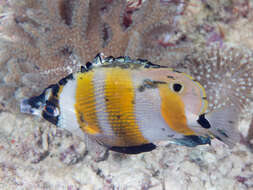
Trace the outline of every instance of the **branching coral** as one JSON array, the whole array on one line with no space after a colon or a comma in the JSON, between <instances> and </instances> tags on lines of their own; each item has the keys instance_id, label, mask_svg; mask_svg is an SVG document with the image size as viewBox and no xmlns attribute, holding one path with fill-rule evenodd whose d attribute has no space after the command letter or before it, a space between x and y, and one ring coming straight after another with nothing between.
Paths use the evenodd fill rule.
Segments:
<instances>
[{"instance_id":1,"label":"branching coral","mask_svg":"<svg viewBox=\"0 0 253 190\"><path fill-rule=\"evenodd\" d=\"M77 0L73 1L69 0L58 0L54 1L48 0L41 1L35 0L18 1L13 0L8 3L8 12L2 14L1 25L1 74L3 77L4 86L2 83L1 89L5 91L9 90L10 94L2 99L1 102L5 102L15 92L18 97L24 96L39 91L44 88L49 84L55 82L60 78L71 72L78 70L82 64L93 59L97 53L102 52L108 56L121 56L125 55L150 59L151 61L166 60L165 64L168 64L167 58L171 56L176 57L180 57L167 53L169 48L170 52L183 53L182 49L187 43L185 36L176 26L176 22L175 18L187 4L182 1L171 2L149 1L145 1L140 8L133 9L130 22L126 23L124 19L130 5L124 0L115 0L111 1L99 0ZM164 40L166 35L166 44L158 43ZM20 86L23 86L20 91Z\"/></svg>"}]
</instances>

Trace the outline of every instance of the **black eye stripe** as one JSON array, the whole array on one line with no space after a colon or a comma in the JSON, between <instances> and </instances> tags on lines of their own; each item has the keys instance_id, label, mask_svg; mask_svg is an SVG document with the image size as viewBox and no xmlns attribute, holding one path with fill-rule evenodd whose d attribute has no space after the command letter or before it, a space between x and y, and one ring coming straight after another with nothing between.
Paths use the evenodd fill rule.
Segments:
<instances>
[{"instance_id":1,"label":"black eye stripe","mask_svg":"<svg viewBox=\"0 0 253 190\"><path fill-rule=\"evenodd\" d=\"M176 92L180 92L181 88L182 90L182 85L178 83L174 83L173 86L172 86L174 91Z\"/></svg>"}]
</instances>

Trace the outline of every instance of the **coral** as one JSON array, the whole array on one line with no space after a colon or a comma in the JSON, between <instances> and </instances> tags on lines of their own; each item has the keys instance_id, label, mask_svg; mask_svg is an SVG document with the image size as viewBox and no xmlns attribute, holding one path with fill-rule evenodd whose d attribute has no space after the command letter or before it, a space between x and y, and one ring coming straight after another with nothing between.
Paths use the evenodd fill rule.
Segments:
<instances>
[{"instance_id":1,"label":"coral","mask_svg":"<svg viewBox=\"0 0 253 190\"><path fill-rule=\"evenodd\" d=\"M180 14L188 4L183 1L168 2L152 1L145 1L141 6L124 0L115 0L111 1L99 0L85 1L77 0L73 1L69 0L43 1L36 0L18 1L6 1L6 11L2 13L0 33L0 52L1 70L0 75L2 79L1 88L5 91L9 91L8 98L4 95L1 102L6 107L15 108L15 99L9 98L16 95L16 99L26 96L30 96L37 93L50 84L56 82L61 78L69 73L79 70L80 65L92 60L98 52L102 52L108 56L118 56L127 55L133 57L139 57L149 59L152 61L160 61L168 64L167 58L172 56L171 61L181 56L174 56L185 52L181 50L191 41L185 38L185 34L177 28L176 16Z\"/></svg>"},{"instance_id":2,"label":"coral","mask_svg":"<svg viewBox=\"0 0 253 190\"><path fill-rule=\"evenodd\" d=\"M156 189L160 190L165 189L212 189L215 187L222 189L253 189L253 178L252 174L253 170L253 155L244 144L237 144L232 151L218 141L214 141L212 146L207 145L191 148L170 144L164 147L161 147L151 152L135 155L127 155L116 153L111 153L107 160L98 162L92 160L89 155L83 156L86 149L83 142L75 138L65 131L56 128L52 126L48 128L48 123L44 122L38 122L35 118L18 116L5 112L0 115L0 122L2 125L0 128L0 180L0 189ZM44 151L48 151L47 156L40 157Z\"/></svg>"},{"instance_id":3,"label":"coral","mask_svg":"<svg viewBox=\"0 0 253 190\"><path fill-rule=\"evenodd\" d=\"M212 111L228 105L233 105L240 109L241 118L248 119L252 118L253 108L253 60L252 51L246 48L230 43L223 43L222 45L219 43L213 43L206 47L196 47L193 52L185 57L181 64L180 63L177 67L182 70L182 65L194 78L202 84L206 90L208 102L209 102L209 111ZM248 129L248 135L245 136L247 141L250 143L253 136L253 121Z\"/></svg>"},{"instance_id":4,"label":"coral","mask_svg":"<svg viewBox=\"0 0 253 190\"><path fill-rule=\"evenodd\" d=\"M252 77L252 53L241 46L253 49L252 32L252 1L246 0L148 0L144 2L140 0L73 0L0 0L0 154L0 189L142 189L253 189L252 177L253 167L253 154L244 144L238 144L231 150L224 145L214 141L211 146L200 146L193 149L174 145L168 145L147 153L129 156L115 153L110 154L96 144L81 141L76 137L65 131L33 117L18 114L17 107L19 100L39 93L48 85L57 81L68 73L79 70L80 65L92 59L99 52L103 52L108 56L128 55L151 60L155 63L167 65L187 72L192 75L206 87L211 110L225 104L233 103L240 106L246 114L251 113L248 98L252 104L252 88L250 84ZM253 119L247 140L252 142L253 134ZM234 42L240 44L234 47L226 42Z\"/></svg>"},{"instance_id":5,"label":"coral","mask_svg":"<svg viewBox=\"0 0 253 190\"><path fill-rule=\"evenodd\" d=\"M195 49L195 51L185 57L183 61L183 65L187 68L188 72L197 80L201 83L206 90L207 96L209 103L209 110L211 111L222 107L228 105L234 105L247 113L252 113L253 104L253 59L252 52L245 48L233 44L225 43L222 46L218 43L214 43L206 48L200 47Z\"/></svg>"},{"instance_id":6,"label":"coral","mask_svg":"<svg viewBox=\"0 0 253 190\"><path fill-rule=\"evenodd\" d=\"M253 116L251 122L247 137L247 141L248 141L251 148L253 149Z\"/></svg>"}]
</instances>

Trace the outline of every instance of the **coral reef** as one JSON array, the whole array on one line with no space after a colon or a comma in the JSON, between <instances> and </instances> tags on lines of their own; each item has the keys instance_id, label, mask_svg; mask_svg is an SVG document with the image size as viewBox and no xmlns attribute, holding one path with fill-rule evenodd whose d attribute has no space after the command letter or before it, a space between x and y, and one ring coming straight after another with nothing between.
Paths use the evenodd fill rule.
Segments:
<instances>
[{"instance_id":1,"label":"coral reef","mask_svg":"<svg viewBox=\"0 0 253 190\"><path fill-rule=\"evenodd\" d=\"M232 149L215 141L211 146L200 146L193 149L174 145L160 147L152 152L129 156L107 152L98 145L91 142L83 142L68 132L51 125L45 121L18 113L19 106L19 100L40 93L46 86L57 81L68 73L77 71L83 63L91 60L99 52L114 56L128 55L134 58L148 59L155 63L167 65L189 73L206 88L211 110L233 103L242 109L241 115L243 120L239 128L253 148L252 92L253 68L252 56L253 42L252 34L253 4L251 0L148 0L144 1L138 0L17 0L0 0L0 124L0 189L188 189L253 189L253 154L243 140ZM251 120L251 128L247 131Z\"/></svg>"},{"instance_id":2,"label":"coral reef","mask_svg":"<svg viewBox=\"0 0 253 190\"><path fill-rule=\"evenodd\" d=\"M15 93L16 97L24 97L40 91L48 85L57 81L61 78L69 73L79 70L81 64L85 63L93 59L98 52L102 52L106 55L115 57L125 55L133 57L140 57L152 60L167 60L169 56L167 53L169 48L172 57L176 57L171 53L180 52L185 47L188 41L183 33L176 26L176 18L187 4L183 2L183 7L181 1L169 3L157 1L145 1L140 8L132 9L131 15L128 10L132 3L128 3L124 0L104 1L105 0L79 1L60 0L54 1L40 1L32 0L30 1L10 1L6 2L6 12L2 12L1 25L1 73L3 79L1 87L2 91L9 91L2 96L1 103L6 106L16 100L9 97ZM170 39L166 38L166 42L162 43L164 37L170 35ZM127 11L129 20L124 19ZM9 105L13 108L16 105Z\"/></svg>"},{"instance_id":3,"label":"coral reef","mask_svg":"<svg viewBox=\"0 0 253 190\"><path fill-rule=\"evenodd\" d=\"M185 56L182 64L186 67L188 71L195 79L202 83L206 91L209 104L209 109L210 111L229 105L234 105L238 108L242 109L246 113L252 113L253 103L253 59L252 52L245 48L235 45L227 43L223 43L221 46L219 43L214 43L205 48L200 47L189 55Z\"/></svg>"},{"instance_id":4,"label":"coral reef","mask_svg":"<svg viewBox=\"0 0 253 190\"><path fill-rule=\"evenodd\" d=\"M80 189L142 189L158 190L169 189L175 190L182 189L213 189L214 187L218 189L252 189L253 185L253 155L244 144L239 144L232 150L228 148L223 144L217 141L210 146L206 145L193 148L188 148L181 146L170 144L159 148L151 152L134 155L127 155L116 153L110 153L107 159L97 161L92 159L90 153L85 153L88 147L81 141L67 132L48 125L48 123L39 121L35 118L25 118L21 115L15 115L5 112L0 115L0 123L2 123L0 130L0 189L71 189L75 190Z\"/></svg>"}]
</instances>

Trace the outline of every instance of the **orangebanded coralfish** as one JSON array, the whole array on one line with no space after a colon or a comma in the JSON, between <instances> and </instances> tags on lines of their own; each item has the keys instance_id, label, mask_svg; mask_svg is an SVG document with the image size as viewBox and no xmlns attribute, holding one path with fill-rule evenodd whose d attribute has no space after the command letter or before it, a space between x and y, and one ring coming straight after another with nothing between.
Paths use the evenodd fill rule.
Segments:
<instances>
[{"instance_id":1,"label":"orangebanded coralfish","mask_svg":"<svg viewBox=\"0 0 253 190\"><path fill-rule=\"evenodd\" d=\"M47 120L60 127L64 128L81 137L84 137L84 133L106 147L114 151L132 154L149 151L153 150L158 142L167 140L177 144L192 147L204 144L210 144L212 138L217 138L229 145L233 144L234 140L237 135L234 129L236 125L237 117L237 113L233 107L229 107L210 113L205 113L207 109L208 105L204 88L196 81L192 77L188 75L163 66L153 64L145 60L140 59L134 60L128 57L121 57L115 58L111 57L103 58L99 53L94 60L81 67L80 72L71 74L45 89L41 95L29 98L22 101L21 106L21 112L28 113L41 116Z\"/></svg>"}]
</instances>

